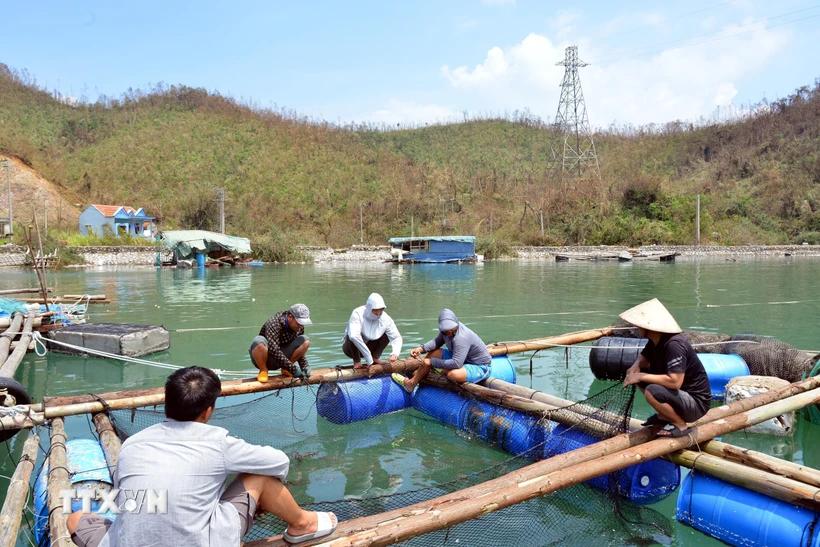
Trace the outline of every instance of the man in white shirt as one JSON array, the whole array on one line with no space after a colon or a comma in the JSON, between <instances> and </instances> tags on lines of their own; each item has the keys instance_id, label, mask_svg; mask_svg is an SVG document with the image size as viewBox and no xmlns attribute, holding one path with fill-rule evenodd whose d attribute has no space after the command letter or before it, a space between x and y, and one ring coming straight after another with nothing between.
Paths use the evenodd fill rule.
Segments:
<instances>
[{"instance_id":1,"label":"man in white shirt","mask_svg":"<svg viewBox=\"0 0 820 547\"><path fill-rule=\"evenodd\" d=\"M346 328L342 349L345 354L353 360L354 368L366 368L371 365L380 363L380 357L389 342L391 346L390 362L396 361L401 352L403 341L394 321L385 311L386 305L383 298L377 293L372 293L368 298L366 304L358 307L353 310Z\"/></svg>"},{"instance_id":2,"label":"man in white shirt","mask_svg":"<svg viewBox=\"0 0 820 547\"><path fill-rule=\"evenodd\" d=\"M165 384L165 411L167 420L149 427L128 438L122 445L114 480L118 492L115 503L121 510L113 523L97 514L77 512L70 515L67 524L73 540L80 547L150 546L223 547L240 545L241 537L251 529L256 512L270 512L286 522L285 541L297 543L329 535L336 529L337 520L334 514L306 511L298 505L283 482L289 470L289 459L283 452L272 447L254 445L229 435L226 429L206 424L214 412L215 402L221 391L221 382L212 370L200 367L188 367L174 371ZM143 504L136 505L129 494L161 490L168 494L165 511L155 511ZM228 475L240 473L226 488Z\"/></svg>"}]
</instances>

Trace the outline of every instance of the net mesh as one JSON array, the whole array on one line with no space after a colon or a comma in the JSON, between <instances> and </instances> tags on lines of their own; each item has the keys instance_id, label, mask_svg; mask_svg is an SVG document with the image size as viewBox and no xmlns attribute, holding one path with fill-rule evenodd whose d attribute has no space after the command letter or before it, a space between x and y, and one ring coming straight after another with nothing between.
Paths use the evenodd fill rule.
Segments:
<instances>
[{"instance_id":1,"label":"net mesh","mask_svg":"<svg viewBox=\"0 0 820 547\"><path fill-rule=\"evenodd\" d=\"M763 336L748 334L740 334L732 336L718 333L708 333L696 331L687 331L686 335L698 353L739 354L747 364L752 375L769 376L777 377L792 383L800 380L808 375L820 358L820 354L813 354L799 350L788 344L769 336ZM631 328L623 322L612 336L631 338L639 338L637 329Z\"/></svg>"},{"instance_id":2,"label":"net mesh","mask_svg":"<svg viewBox=\"0 0 820 547\"><path fill-rule=\"evenodd\" d=\"M422 502L499 477L545 457L577 448L585 435L604 438L626 431L635 390L615 384L586 400L537 417L525 417L514 426L528 428L523 437L533 442L514 456L495 450L476 450L475 445L485 440L509 451L513 437L522 433L509 425L510 411L498 407L494 410L465 392L464 420L458 433L413 408L352 423L341 423L352 414L343 397L335 407L322 401L324 391L335 390L344 396L367 397L360 405L382 409L390 405L382 387L363 395L357 382L340 382L319 388L308 386L286 389L228 406L218 406L209 423L229 429L230 434L255 444L272 446L284 450L292 460L288 486L302 507L335 512L341 521L366 516ZM670 543L669 522L656 511L624 500L624 471L500 510L457 525L406 540L407 545L546 545L587 542L617 544ZM164 419L162 408L110 411L111 419L121 439ZM285 525L271 514L260 514L244 541L261 539L284 532ZM492 414L476 419L479 412Z\"/></svg>"}]
</instances>

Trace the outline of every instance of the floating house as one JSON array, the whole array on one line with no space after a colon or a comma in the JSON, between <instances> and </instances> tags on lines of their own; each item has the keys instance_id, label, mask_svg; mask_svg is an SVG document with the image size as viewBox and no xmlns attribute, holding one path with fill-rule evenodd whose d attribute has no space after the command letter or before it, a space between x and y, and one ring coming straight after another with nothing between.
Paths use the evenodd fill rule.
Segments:
<instances>
[{"instance_id":1,"label":"floating house","mask_svg":"<svg viewBox=\"0 0 820 547\"><path fill-rule=\"evenodd\" d=\"M250 239L202 230L175 230L160 232L160 242L164 247L173 252L174 260L178 265L184 261L196 261L198 266L205 266L208 258L220 261L234 261L235 257L250 254L251 250Z\"/></svg>"},{"instance_id":2,"label":"floating house","mask_svg":"<svg viewBox=\"0 0 820 547\"><path fill-rule=\"evenodd\" d=\"M475 251L475 236L419 236L417 237L399 237L388 239L391 246L391 254L395 262L426 263L450 263L475 262L481 258Z\"/></svg>"},{"instance_id":3,"label":"floating house","mask_svg":"<svg viewBox=\"0 0 820 547\"><path fill-rule=\"evenodd\" d=\"M79 218L79 227L81 234L86 235L94 234L100 237L105 235L107 226L111 232L118 237L122 235L153 237L156 231L155 217L146 214L143 208L135 209L129 206L117 205L108 205L90 204L81 214Z\"/></svg>"}]
</instances>

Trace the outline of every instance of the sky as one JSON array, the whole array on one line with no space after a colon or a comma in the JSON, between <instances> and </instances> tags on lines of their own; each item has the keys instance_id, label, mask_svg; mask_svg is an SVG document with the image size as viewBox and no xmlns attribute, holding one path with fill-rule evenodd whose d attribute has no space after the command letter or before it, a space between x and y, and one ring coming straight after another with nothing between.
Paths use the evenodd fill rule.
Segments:
<instances>
[{"instance_id":1,"label":"sky","mask_svg":"<svg viewBox=\"0 0 820 547\"><path fill-rule=\"evenodd\" d=\"M129 89L149 90L159 83L206 88L255 107L341 124L365 122L388 126L414 126L490 116L534 115L548 122L554 118L559 102L565 47L575 44L586 66L579 70L591 126L596 128L726 118L762 101L783 97L820 77L820 2L737 0L552 2L531 0L205 1L8 1L4 3L0 61L16 71L25 71L38 85L72 100L96 101L100 96L118 97Z\"/></svg>"}]
</instances>

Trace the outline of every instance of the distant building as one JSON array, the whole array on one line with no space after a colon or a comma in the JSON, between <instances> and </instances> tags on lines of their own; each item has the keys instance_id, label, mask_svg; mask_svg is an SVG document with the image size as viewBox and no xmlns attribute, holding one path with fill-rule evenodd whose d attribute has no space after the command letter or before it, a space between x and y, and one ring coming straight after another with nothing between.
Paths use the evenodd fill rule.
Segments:
<instances>
[{"instance_id":1,"label":"distant building","mask_svg":"<svg viewBox=\"0 0 820 547\"><path fill-rule=\"evenodd\" d=\"M81 214L79 218L79 231L84 235L94 234L100 237L104 236L106 232L105 226L108 226L111 232L118 237L122 234L127 234L133 237L143 236L152 238L156 232L155 217L146 214L143 208L135 209L129 206L113 205L105 205L91 204Z\"/></svg>"},{"instance_id":2,"label":"distant building","mask_svg":"<svg viewBox=\"0 0 820 547\"><path fill-rule=\"evenodd\" d=\"M13 232L11 223L8 217L2 217L0 220L0 237L11 237Z\"/></svg>"}]
</instances>

